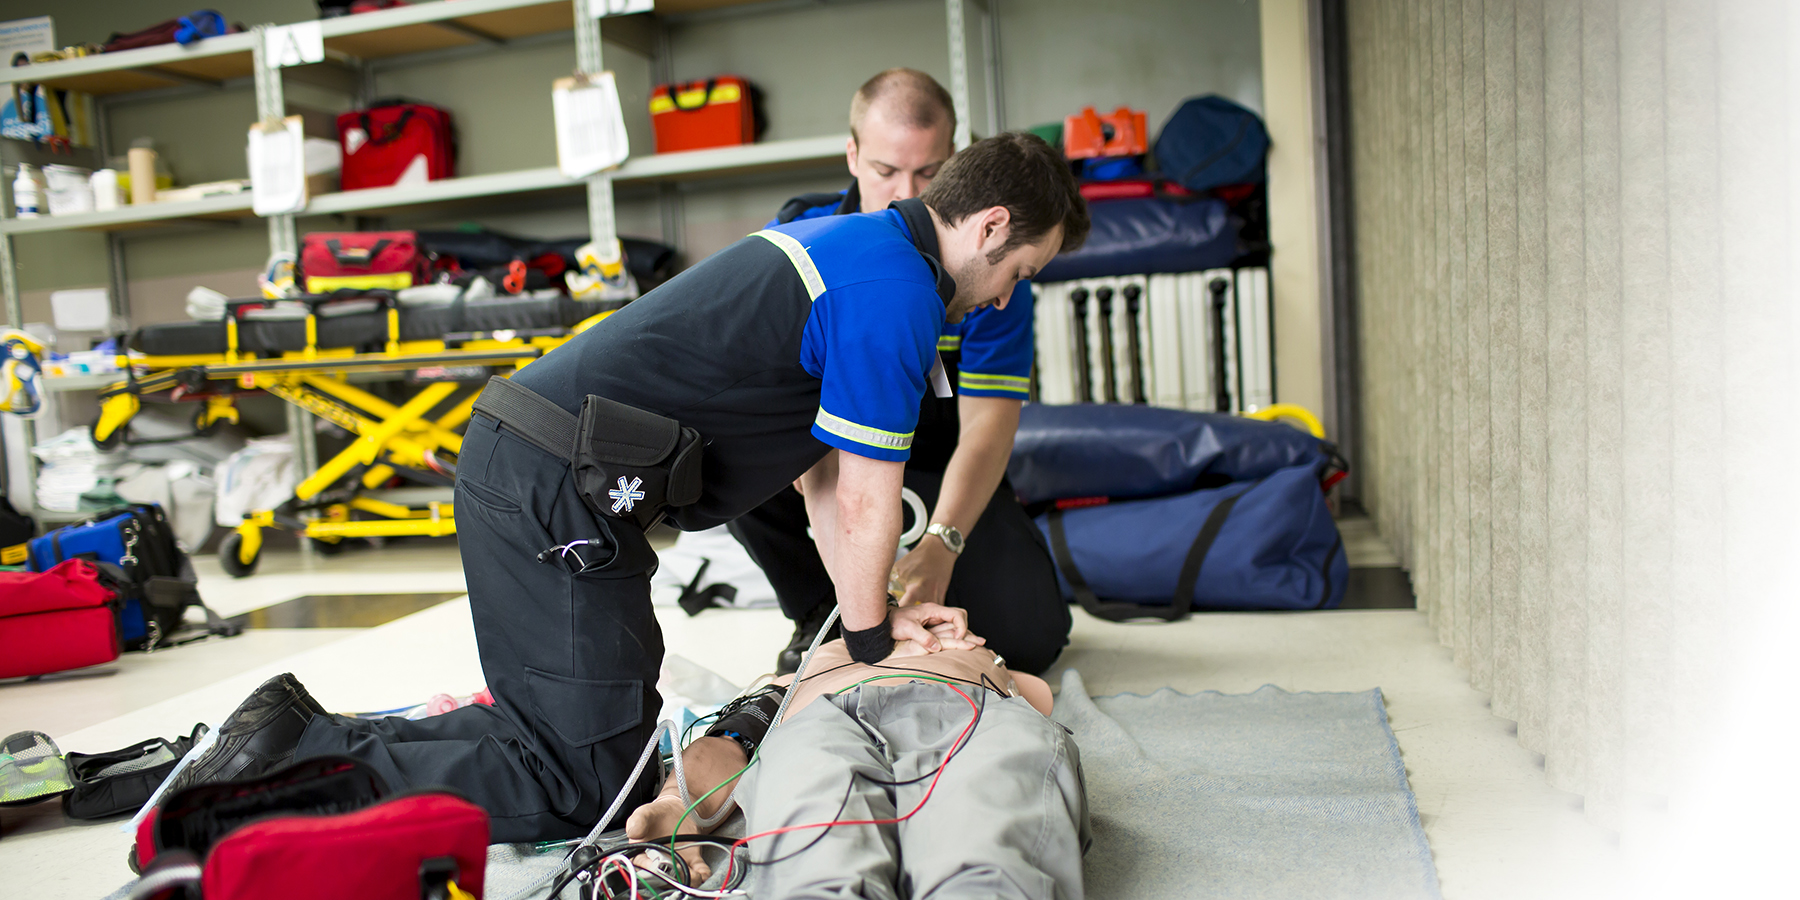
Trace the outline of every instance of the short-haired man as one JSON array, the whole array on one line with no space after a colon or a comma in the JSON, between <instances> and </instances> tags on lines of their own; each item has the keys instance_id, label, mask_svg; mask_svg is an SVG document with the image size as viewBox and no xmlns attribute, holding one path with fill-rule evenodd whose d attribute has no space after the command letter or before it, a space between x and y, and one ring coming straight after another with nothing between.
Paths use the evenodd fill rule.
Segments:
<instances>
[{"instance_id":1,"label":"short-haired man","mask_svg":"<svg viewBox=\"0 0 1800 900\"><path fill-rule=\"evenodd\" d=\"M843 612L845 648L858 662L878 663L907 639L930 651L967 633L964 613L928 602L890 611L886 587L900 530L902 477L921 397L936 376L936 344L947 322L1007 301L1016 285L1086 236L1086 207L1059 156L1035 136L1008 134L979 143L947 166L926 196L878 213L798 222L760 231L720 251L511 376L490 381L476 405L458 457L457 523L475 633L494 706L473 705L425 720L329 716L291 677L272 678L220 725L216 744L169 787L261 775L292 760L335 754L366 761L396 791L435 785L455 789L488 811L493 841L564 839L585 834L619 795L654 729L663 641L650 601L649 576L657 561L644 530L666 517L688 531L729 522L798 479ZM645 778L625 798L629 810L656 788Z\"/></svg>"},{"instance_id":2,"label":"short-haired man","mask_svg":"<svg viewBox=\"0 0 1800 900\"><path fill-rule=\"evenodd\" d=\"M966 609L970 624L1016 670L1037 674L1049 667L1066 643L1072 617L1057 588L1052 560L1037 530L1020 507L1004 477L1033 363L1033 305L1029 284L1020 283L1007 304L980 310L945 328L938 347L958 396L943 399L928 392L922 401L904 483L928 506L931 531L895 566L899 581L908 586L905 602L928 601ZM949 92L923 71L900 68L882 71L859 88L851 102L847 163L855 179L844 192L801 195L787 202L772 225L826 216L878 211L924 192L951 155L955 118ZM777 659L777 672L792 672L834 604L833 583L806 533L808 521L800 495L789 489L731 524L730 529L768 576L785 615L797 624L793 638Z\"/></svg>"}]
</instances>

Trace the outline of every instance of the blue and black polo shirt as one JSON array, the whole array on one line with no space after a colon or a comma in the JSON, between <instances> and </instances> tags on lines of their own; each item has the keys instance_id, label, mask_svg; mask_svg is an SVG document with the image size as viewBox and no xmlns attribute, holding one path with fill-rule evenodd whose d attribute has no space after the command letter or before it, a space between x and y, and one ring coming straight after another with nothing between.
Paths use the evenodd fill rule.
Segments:
<instances>
[{"instance_id":1,"label":"blue and black polo shirt","mask_svg":"<svg viewBox=\"0 0 1800 900\"><path fill-rule=\"evenodd\" d=\"M959 323L946 323L937 345L959 395L1027 400L1034 353L1033 298L1029 284L1019 283L1004 310L991 307L971 312ZM922 400L909 468L941 472L946 468L959 438L960 420L955 399L938 398L928 391ZM862 201L854 181L845 191L804 194L789 200L769 226L858 213Z\"/></svg>"},{"instance_id":2,"label":"blue and black polo shirt","mask_svg":"<svg viewBox=\"0 0 1800 900\"><path fill-rule=\"evenodd\" d=\"M912 453L921 400L930 390L947 303L955 286L936 264L936 237L922 204L916 202L883 212L804 220L759 231L717 252L515 374L514 380L575 414L590 393L673 418L697 430L705 441L701 501L674 514L678 525L689 530L723 523L753 508L790 483L833 447L874 459L905 461ZM909 229L908 216L926 225Z\"/></svg>"}]
</instances>

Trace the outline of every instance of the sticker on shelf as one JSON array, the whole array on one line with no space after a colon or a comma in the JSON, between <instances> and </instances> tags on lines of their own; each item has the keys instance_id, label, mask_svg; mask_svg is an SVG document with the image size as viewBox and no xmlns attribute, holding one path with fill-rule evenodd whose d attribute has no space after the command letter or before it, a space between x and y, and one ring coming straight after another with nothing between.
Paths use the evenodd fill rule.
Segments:
<instances>
[{"instance_id":1,"label":"sticker on shelf","mask_svg":"<svg viewBox=\"0 0 1800 900\"><path fill-rule=\"evenodd\" d=\"M271 26L264 31L264 58L267 65L277 68L319 63L324 61L324 50L321 21L313 21L284 26Z\"/></svg>"},{"instance_id":2,"label":"sticker on shelf","mask_svg":"<svg viewBox=\"0 0 1800 900\"><path fill-rule=\"evenodd\" d=\"M595 19L611 16L654 12L654 0L589 0L589 13Z\"/></svg>"},{"instance_id":3,"label":"sticker on shelf","mask_svg":"<svg viewBox=\"0 0 1800 900\"><path fill-rule=\"evenodd\" d=\"M613 72L603 72L598 74L559 79L553 83L553 105L560 172L567 178L581 178L618 165L629 156L629 145Z\"/></svg>"}]
</instances>

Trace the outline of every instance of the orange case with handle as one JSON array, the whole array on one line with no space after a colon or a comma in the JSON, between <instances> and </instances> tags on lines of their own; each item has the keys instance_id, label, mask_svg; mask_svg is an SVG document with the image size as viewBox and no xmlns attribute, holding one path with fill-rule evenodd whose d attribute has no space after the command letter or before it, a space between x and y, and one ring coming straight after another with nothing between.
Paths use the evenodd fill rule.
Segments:
<instances>
[{"instance_id":1,"label":"orange case with handle","mask_svg":"<svg viewBox=\"0 0 1800 900\"><path fill-rule=\"evenodd\" d=\"M656 152L663 153L752 143L756 136L754 101L750 84L742 78L730 75L721 75L713 78L681 84L658 85L652 92L649 103L653 126Z\"/></svg>"},{"instance_id":2,"label":"orange case with handle","mask_svg":"<svg viewBox=\"0 0 1800 900\"><path fill-rule=\"evenodd\" d=\"M1148 144L1145 112L1122 107L1106 115L1098 114L1093 107L1086 107L1080 114L1067 116L1064 127L1064 148L1066 158L1073 160L1102 157L1115 157L1141 155L1147 152Z\"/></svg>"}]
</instances>

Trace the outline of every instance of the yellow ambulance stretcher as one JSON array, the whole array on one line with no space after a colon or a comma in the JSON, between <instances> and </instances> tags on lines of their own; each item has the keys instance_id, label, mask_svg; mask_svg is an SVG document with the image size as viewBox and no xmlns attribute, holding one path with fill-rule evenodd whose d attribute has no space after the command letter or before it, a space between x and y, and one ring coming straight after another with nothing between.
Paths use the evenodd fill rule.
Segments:
<instances>
[{"instance_id":1,"label":"yellow ambulance stretcher","mask_svg":"<svg viewBox=\"0 0 1800 900\"><path fill-rule=\"evenodd\" d=\"M220 547L221 566L236 578L249 575L259 563L264 528L281 527L328 548L347 538L455 534L453 504L435 502L415 507L367 496L402 472L426 483L450 484L464 426L487 374L510 374L582 332L623 304L615 301L578 301L566 296L538 298L510 297L408 308L387 291L360 291L283 300L255 299L229 301L224 319L144 327L132 335L129 352L118 357L126 378L100 391L101 413L91 432L96 446L116 446L147 395L197 403L195 426L203 434L223 421L238 422L237 398L252 391L272 394L351 433L355 440L300 481L292 497L276 509L252 511ZM408 399L396 404L352 383L376 373L410 373L420 384Z\"/></svg>"}]
</instances>

